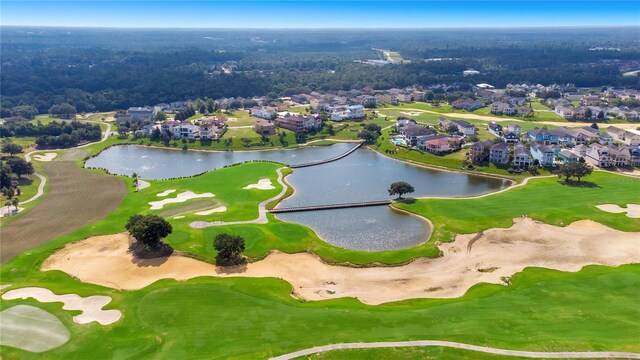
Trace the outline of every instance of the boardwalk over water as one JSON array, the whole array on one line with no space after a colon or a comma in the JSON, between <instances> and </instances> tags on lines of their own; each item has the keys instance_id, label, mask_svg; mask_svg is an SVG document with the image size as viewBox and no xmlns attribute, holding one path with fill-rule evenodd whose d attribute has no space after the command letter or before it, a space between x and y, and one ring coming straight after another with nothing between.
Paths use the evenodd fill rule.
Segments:
<instances>
[{"instance_id":1,"label":"boardwalk over water","mask_svg":"<svg viewBox=\"0 0 640 360\"><path fill-rule=\"evenodd\" d=\"M390 200L381 200L379 201L358 202L354 203L330 204L322 205L308 206L294 207L274 209L269 210L270 213L278 213L297 212L306 211L325 210L330 209L351 208L360 207L377 206L388 205L393 202Z\"/></svg>"},{"instance_id":2,"label":"boardwalk over water","mask_svg":"<svg viewBox=\"0 0 640 360\"><path fill-rule=\"evenodd\" d=\"M292 169L296 168L300 168L314 166L323 164L339 160L349 155L355 151L363 145L366 142L362 141L361 142L356 145L356 146L344 153L329 159L315 161L306 163L289 165Z\"/></svg>"}]
</instances>

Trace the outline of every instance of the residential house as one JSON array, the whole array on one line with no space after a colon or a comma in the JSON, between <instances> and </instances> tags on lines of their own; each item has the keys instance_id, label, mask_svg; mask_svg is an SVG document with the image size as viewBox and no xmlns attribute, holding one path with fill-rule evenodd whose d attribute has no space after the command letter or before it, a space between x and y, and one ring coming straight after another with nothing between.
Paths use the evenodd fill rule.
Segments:
<instances>
[{"instance_id":1,"label":"residential house","mask_svg":"<svg viewBox=\"0 0 640 360\"><path fill-rule=\"evenodd\" d=\"M458 137L449 136L445 135L438 135L434 136L428 137L418 142L418 148L425 151L436 154L439 154L451 151L455 149L459 148L462 139Z\"/></svg>"},{"instance_id":2,"label":"residential house","mask_svg":"<svg viewBox=\"0 0 640 360\"><path fill-rule=\"evenodd\" d=\"M469 156L472 161L478 163L482 162L488 159L491 146L493 145L493 142L489 140L483 140L485 141L480 141L473 143L470 147Z\"/></svg>"},{"instance_id":3,"label":"residential house","mask_svg":"<svg viewBox=\"0 0 640 360\"><path fill-rule=\"evenodd\" d=\"M438 121L439 126L444 130L448 131L451 126L455 126L458 132L462 134L467 136L471 136L475 135L476 130L474 126L466 121L462 120L451 120L440 117Z\"/></svg>"},{"instance_id":4,"label":"residential house","mask_svg":"<svg viewBox=\"0 0 640 360\"><path fill-rule=\"evenodd\" d=\"M597 95L586 95L582 97L581 101L582 105L587 106L599 106L600 104L600 97Z\"/></svg>"},{"instance_id":5,"label":"residential house","mask_svg":"<svg viewBox=\"0 0 640 360\"><path fill-rule=\"evenodd\" d=\"M631 153L629 149L625 146L620 147L616 146L606 146L609 150L611 158L612 165L618 167L622 167L631 165Z\"/></svg>"},{"instance_id":6,"label":"residential house","mask_svg":"<svg viewBox=\"0 0 640 360\"><path fill-rule=\"evenodd\" d=\"M498 137L501 137L503 134L503 129L502 125L499 124L494 121L492 121L488 124L487 128L488 132L489 132Z\"/></svg>"},{"instance_id":7,"label":"residential house","mask_svg":"<svg viewBox=\"0 0 640 360\"><path fill-rule=\"evenodd\" d=\"M561 106L559 105L554 108L555 113L565 119L573 119L575 115L575 112L573 107L565 106Z\"/></svg>"},{"instance_id":8,"label":"residential house","mask_svg":"<svg viewBox=\"0 0 640 360\"><path fill-rule=\"evenodd\" d=\"M130 107L128 110L128 117L133 121L152 121L157 112L155 109L151 109L146 107Z\"/></svg>"},{"instance_id":9,"label":"residential house","mask_svg":"<svg viewBox=\"0 0 640 360\"><path fill-rule=\"evenodd\" d=\"M331 121L341 121L351 119L360 119L365 117L365 108L361 105L353 105L346 108L338 109L334 110L331 114Z\"/></svg>"},{"instance_id":10,"label":"residential house","mask_svg":"<svg viewBox=\"0 0 640 360\"><path fill-rule=\"evenodd\" d=\"M566 149L557 148L556 151L556 157L564 164L578 162L582 156L581 156L577 154L573 151Z\"/></svg>"},{"instance_id":11,"label":"residential house","mask_svg":"<svg viewBox=\"0 0 640 360\"><path fill-rule=\"evenodd\" d=\"M272 122L265 120L260 120L256 121L253 127L254 131L259 134L263 136L268 136L275 135L276 133L276 126Z\"/></svg>"},{"instance_id":12,"label":"residential house","mask_svg":"<svg viewBox=\"0 0 640 360\"><path fill-rule=\"evenodd\" d=\"M531 155L534 159L538 160L539 164L543 166L549 166L553 165L555 154L553 150L549 147L544 145L536 144L531 147L530 151Z\"/></svg>"},{"instance_id":13,"label":"residential house","mask_svg":"<svg viewBox=\"0 0 640 360\"><path fill-rule=\"evenodd\" d=\"M471 99L460 99L453 101L451 104L454 109L463 109L470 112L478 109L482 107L483 104L480 101Z\"/></svg>"},{"instance_id":14,"label":"residential house","mask_svg":"<svg viewBox=\"0 0 640 360\"><path fill-rule=\"evenodd\" d=\"M623 143L625 142L625 138L624 136L626 131L623 129L618 128L613 126L610 126L606 128L607 135L608 134L612 137L614 141L618 141Z\"/></svg>"},{"instance_id":15,"label":"residential house","mask_svg":"<svg viewBox=\"0 0 640 360\"><path fill-rule=\"evenodd\" d=\"M200 138L200 127L189 123L183 123L173 127L172 132L174 137L179 138L194 140Z\"/></svg>"},{"instance_id":16,"label":"residential house","mask_svg":"<svg viewBox=\"0 0 640 360\"><path fill-rule=\"evenodd\" d=\"M513 165L519 167L526 167L530 166L533 162L533 158L531 153L524 144L516 144L514 148L514 156Z\"/></svg>"},{"instance_id":17,"label":"residential house","mask_svg":"<svg viewBox=\"0 0 640 360\"><path fill-rule=\"evenodd\" d=\"M277 108L273 107L255 107L250 110L250 114L255 117L261 118L263 119L272 120L276 118L278 113Z\"/></svg>"},{"instance_id":18,"label":"residential house","mask_svg":"<svg viewBox=\"0 0 640 360\"><path fill-rule=\"evenodd\" d=\"M596 166L605 168L612 166L611 155L609 148L598 144L592 144L586 154L585 159L590 163Z\"/></svg>"},{"instance_id":19,"label":"residential house","mask_svg":"<svg viewBox=\"0 0 640 360\"><path fill-rule=\"evenodd\" d=\"M277 126L286 129L293 131L297 134L305 133L316 130L320 129L322 126L322 122L318 116L307 116L286 114L284 117L276 119Z\"/></svg>"},{"instance_id":20,"label":"residential house","mask_svg":"<svg viewBox=\"0 0 640 360\"><path fill-rule=\"evenodd\" d=\"M396 123L396 128L397 130L401 128L402 127L409 125L415 125L417 124L415 120L410 119L406 119L402 118L404 119L398 119Z\"/></svg>"},{"instance_id":21,"label":"residential house","mask_svg":"<svg viewBox=\"0 0 640 360\"><path fill-rule=\"evenodd\" d=\"M520 140L518 135L513 132L506 132L501 138L508 144L515 144L519 142Z\"/></svg>"},{"instance_id":22,"label":"residential house","mask_svg":"<svg viewBox=\"0 0 640 360\"><path fill-rule=\"evenodd\" d=\"M625 138L624 143L628 145L635 146L640 146L640 131L638 130L632 129L628 129L625 131L624 140Z\"/></svg>"},{"instance_id":23,"label":"residential house","mask_svg":"<svg viewBox=\"0 0 640 360\"><path fill-rule=\"evenodd\" d=\"M418 137L425 136L431 136L435 135L435 130L422 126L414 125L410 124L402 127L399 131L400 135L402 135L407 143L412 146L416 146L417 144Z\"/></svg>"},{"instance_id":24,"label":"residential house","mask_svg":"<svg viewBox=\"0 0 640 360\"><path fill-rule=\"evenodd\" d=\"M521 106L517 108L517 116L523 117L527 117L531 115L533 113L533 109L529 107L525 106Z\"/></svg>"},{"instance_id":25,"label":"residential house","mask_svg":"<svg viewBox=\"0 0 640 360\"><path fill-rule=\"evenodd\" d=\"M519 135L521 134L523 129L522 128L521 126L515 123L510 123L507 125L507 129L506 132L511 132L517 134L515 135Z\"/></svg>"},{"instance_id":26,"label":"residential house","mask_svg":"<svg viewBox=\"0 0 640 360\"><path fill-rule=\"evenodd\" d=\"M226 123L219 121L209 121L203 122L200 126L200 139L219 139L223 135L226 130Z\"/></svg>"},{"instance_id":27,"label":"residential house","mask_svg":"<svg viewBox=\"0 0 640 360\"><path fill-rule=\"evenodd\" d=\"M490 162L500 164L506 164L509 160L509 145L505 143L501 142L495 144L490 148L489 159Z\"/></svg>"},{"instance_id":28,"label":"residential house","mask_svg":"<svg viewBox=\"0 0 640 360\"><path fill-rule=\"evenodd\" d=\"M546 145L554 144L558 144L559 140L558 138L558 134L544 129L533 129L527 131L527 136L532 140L539 143Z\"/></svg>"}]
</instances>

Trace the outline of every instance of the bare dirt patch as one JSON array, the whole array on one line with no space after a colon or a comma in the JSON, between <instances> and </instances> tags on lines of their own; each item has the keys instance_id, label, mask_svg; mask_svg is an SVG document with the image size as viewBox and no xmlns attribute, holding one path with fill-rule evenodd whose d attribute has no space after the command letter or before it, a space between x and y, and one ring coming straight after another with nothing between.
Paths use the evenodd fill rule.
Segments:
<instances>
[{"instance_id":1,"label":"bare dirt patch","mask_svg":"<svg viewBox=\"0 0 640 360\"><path fill-rule=\"evenodd\" d=\"M81 311L81 314L74 316L73 321L79 324L86 324L95 321L103 325L111 324L117 321L121 318L122 314L119 310L101 310L111 301L111 297L98 295L86 297L82 297L76 294L69 294L59 295L55 294L49 289L38 287L26 287L11 290L6 292L2 295L2 299L7 300L32 298L40 302L60 302L64 303L63 308L65 310Z\"/></svg>"},{"instance_id":2,"label":"bare dirt patch","mask_svg":"<svg viewBox=\"0 0 640 360\"><path fill-rule=\"evenodd\" d=\"M526 219L514 219L514 226L506 229L490 229L474 240L476 234L459 235L455 241L440 246L444 256L436 259L420 258L404 266L359 268L325 264L317 256L307 253L289 254L274 252L264 259L237 269L223 269L195 259L173 255L158 261L157 266L140 266L135 264L128 252L128 236L124 234L94 237L68 246L52 255L43 266L43 270L61 270L85 282L128 290L138 289L164 278L184 280L200 276L278 277L292 284L296 296L310 300L349 297L356 297L365 303L376 304L413 298L450 298L462 296L473 285L484 282L505 285L503 279L532 266L568 271L577 271L586 265L595 264L613 266L640 262L640 248L637 240L640 233L622 232L588 220L575 222L563 228ZM473 240L473 247L467 246Z\"/></svg>"},{"instance_id":3,"label":"bare dirt patch","mask_svg":"<svg viewBox=\"0 0 640 360\"><path fill-rule=\"evenodd\" d=\"M44 173L48 176L49 184L49 191L41 203L19 218L13 221L3 229L0 238L0 262L4 263L19 253L37 246L89 224L94 223L103 218L120 205L127 192L124 182L114 176L101 175L81 170L73 162L59 161L43 163Z\"/></svg>"},{"instance_id":4,"label":"bare dirt patch","mask_svg":"<svg viewBox=\"0 0 640 360\"><path fill-rule=\"evenodd\" d=\"M0 345L10 346L31 352L40 353L61 346L69 340L70 334L68 330L56 316L46 311L36 307L28 305L17 305L0 312Z\"/></svg>"},{"instance_id":5,"label":"bare dirt patch","mask_svg":"<svg viewBox=\"0 0 640 360\"><path fill-rule=\"evenodd\" d=\"M212 209L198 212L195 212L195 215L209 215L215 213L225 212L228 209L224 206L220 206Z\"/></svg>"},{"instance_id":6,"label":"bare dirt patch","mask_svg":"<svg viewBox=\"0 0 640 360\"><path fill-rule=\"evenodd\" d=\"M640 218L640 205L636 204L627 204L625 208L619 206L615 204L603 204L601 205L596 205L597 208L603 211L611 213L626 213L626 216L632 218Z\"/></svg>"}]
</instances>

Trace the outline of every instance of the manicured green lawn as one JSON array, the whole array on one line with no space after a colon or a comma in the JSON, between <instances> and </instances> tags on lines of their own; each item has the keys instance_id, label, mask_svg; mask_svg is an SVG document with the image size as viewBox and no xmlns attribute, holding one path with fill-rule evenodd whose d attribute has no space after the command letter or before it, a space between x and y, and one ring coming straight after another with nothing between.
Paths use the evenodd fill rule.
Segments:
<instances>
[{"instance_id":1,"label":"manicured green lawn","mask_svg":"<svg viewBox=\"0 0 640 360\"><path fill-rule=\"evenodd\" d=\"M399 359L445 360L471 360L482 359L505 360L522 360L531 358L526 358L511 356L502 356L473 351L442 347L406 347L402 348L389 348L367 349L337 350L313 355L307 358L314 360L352 359L357 360L376 360Z\"/></svg>"},{"instance_id":2,"label":"manicured green lawn","mask_svg":"<svg viewBox=\"0 0 640 360\"><path fill-rule=\"evenodd\" d=\"M610 203L622 205L638 202L637 191L640 187L640 180L601 172L595 172L584 180L581 185L567 185L556 177L549 178L531 179L527 185L498 194L476 199L422 199L413 204L395 204L400 208L427 217L433 222L435 227L432 240L449 241L456 234L472 233L495 227L508 227L512 225L512 219L524 215L554 225L565 226L572 222L583 219L589 219L623 231L640 231L640 219L632 219L623 214L612 214L597 209L595 205Z\"/></svg>"},{"instance_id":3,"label":"manicured green lawn","mask_svg":"<svg viewBox=\"0 0 640 360\"><path fill-rule=\"evenodd\" d=\"M291 286L282 280L249 278L219 279L202 277L185 282L162 280L142 290L124 292L81 283L59 272L40 273L32 269L30 278L18 278L9 271L8 266L3 267L3 281L19 286L44 286L58 293L74 292L84 295L104 294L114 299L107 307L121 310L125 316L118 322L108 326L74 324L71 319L72 312L61 310L61 304L41 304L31 300L0 301L3 308L19 304L29 304L43 308L58 316L71 331L71 339L67 344L42 354L33 354L7 347L1 347L4 358L46 359L75 358L222 358L262 359L310 347L340 342L417 340L422 339L448 340L511 349L549 351L580 351L595 350L640 351L638 339L640 310L637 306L637 289L640 284L640 265L627 265L616 268L590 266L577 273L567 273L530 267L512 278L513 286L476 285L463 298L447 300L412 300L376 306L368 306L351 299L305 302L291 298ZM9 265L22 268L29 265L25 258Z\"/></svg>"}]
</instances>

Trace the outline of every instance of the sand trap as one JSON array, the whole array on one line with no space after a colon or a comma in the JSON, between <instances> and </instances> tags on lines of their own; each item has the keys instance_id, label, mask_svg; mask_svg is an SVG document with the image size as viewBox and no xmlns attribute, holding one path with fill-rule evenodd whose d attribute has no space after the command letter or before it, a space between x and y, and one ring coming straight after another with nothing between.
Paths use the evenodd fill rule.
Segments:
<instances>
[{"instance_id":1,"label":"sand trap","mask_svg":"<svg viewBox=\"0 0 640 360\"><path fill-rule=\"evenodd\" d=\"M73 310L82 311L82 313L73 317L74 322L80 324L86 324L95 321L103 325L111 324L117 321L121 318L122 314L119 310L102 310L102 308L112 301L110 296L96 296L82 297L76 294L72 294L56 295L49 289L38 287L26 287L8 291L2 295L2 299L7 300L33 298L40 302L64 302L63 310Z\"/></svg>"},{"instance_id":2,"label":"sand trap","mask_svg":"<svg viewBox=\"0 0 640 360\"><path fill-rule=\"evenodd\" d=\"M56 316L46 311L30 305L17 305L0 312L0 345L9 346L28 351L38 353L50 350L66 343L70 339L70 334L68 330Z\"/></svg>"},{"instance_id":3,"label":"sand trap","mask_svg":"<svg viewBox=\"0 0 640 360\"><path fill-rule=\"evenodd\" d=\"M640 205L636 204L627 204L626 208L623 208L615 204L603 204L601 205L596 205L597 208L603 211L611 213L626 213L626 216L632 218L640 218Z\"/></svg>"},{"instance_id":4,"label":"sand trap","mask_svg":"<svg viewBox=\"0 0 640 360\"><path fill-rule=\"evenodd\" d=\"M43 154L39 154L33 155L33 159L39 161L45 162L49 162L53 160L57 155L57 153L50 152Z\"/></svg>"},{"instance_id":5,"label":"sand trap","mask_svg":"<svg viewBox=\"0 0 640 360\"><path fill-rule=\"evenodd\" d=\"M150 187L151 184L148 182L147 181L138 179L138 190L141 190Z\"/></svg>"},{"instance_id":6,"label":"sand trap","mask_svg":"<svg viewBox=\"0 0 640 360\"><path fill-rule=\"evenodd\" d=\"M169 189L157 194L157 196L162 197L168 196L170 194L176 191L176 189Z\"/></svg>"},{"instance_id":7,"label":"sand trap","mask_svg":"<svg viewBox=\"0 0 640 360\"><path fill-rule=\"evenodd\" d=\"M424 112L401 112L402 114L412 117L418 116L422 114Z\"/></svg>"},{"instance_id":8,"label":"sand trap","mask_svg":"<svg viewBox=\"0 0 640 360\"><path fill-rule=\"evenodd\" d=\"M215 195L211 193L207 193L197 194L191 191L186 191L179 194L174 198L170 198L158 201L149 202L150 208L152 210L157 210L162 209L165 205L173 203L179 203L184 202L191 199L202 198L214 197Z\"/></svg>"},{"instance_id":9,"label":"sand trap","mask_svg":"<svg viewBox=\"0 0 640 360\"><path fill-rule=\"evenodd\" d=\"M15 215L24 210L24 208L20 207L18 207L17 211L16 208L14 206L6 207L8 206L4 206L0 207L0 217L12 216Z\"/></svg>"},{"instance_id":10,"label":"sand trap","mask_svg":"<svg viewBox=\"0 0 640 360\"><path fill-rule=\"evenodd\" d=\"M43 265L42 270L61 270L85 282L128 290L140 289L160 279L169 278L184 280L200 276L278 277L291 283L297 296L309 300L354 297L365 303L376 304L413 298L450 298L462 296L473 285L484 282L505 285L502 277L509 277L529 266L543 267L565 271L577 271L586 265L595 264L611 266L640 262L639 233L621 232L588 220L575 222L563 228L526 219L514 219L514 226L506 229L490 229L483 233L457 236L456 241L439 246L445 256L434 259L421 258L403 266L358 268L325 264L317 256L307 253L289 254L274 252L263 260L251 263L242 269L222 270L210 264L195 259L173 255L161 261L149 260L154 266L137 266L128 252L128 236L124 234L93 237L67 246L50 256Z\"/></svg>"},{"instance_id":11,"label":"sand trap","mask_svg":"<svg viewBox=\"0 0 640 360\"><path fill-rule=\"evenodd\" d=\"M276 188L271 184L271 180L267 178L259 179L258 183L245 186L243 189L252 189L267 190L271 190Z\"/></svg>"},{"instance_id":12,"label":"sand trap","mask_svg":"<svg viewBox=\"0 0 640 360\"><path fill-rule=\"evenodd\" d=\"M203 211L195 212L196 215L209 215L213 213L225 212L228 209L224 206L220 206L213 209Z\"/></svg>"},{"instance_id":13,"label":"sand trap","mask_svg":"<svg viewBox=\"0 0 640 360\"><path fill-rule=\"evenodd\" d=\"M0 285L0 291L4 290L4 289L9 287L12 285L10 284L4 284Z\"/></svg>"},{"instance_id":14,"label":"sand trap","mask_svg":"<svg viewBox=\"0 0 640 360\"><path fill-rule=\"evenodd\" d=\"M179 216L174 216L173 219L181 219L186 217L183 215L177 215Z\"/></svg>"}]
</instances>

